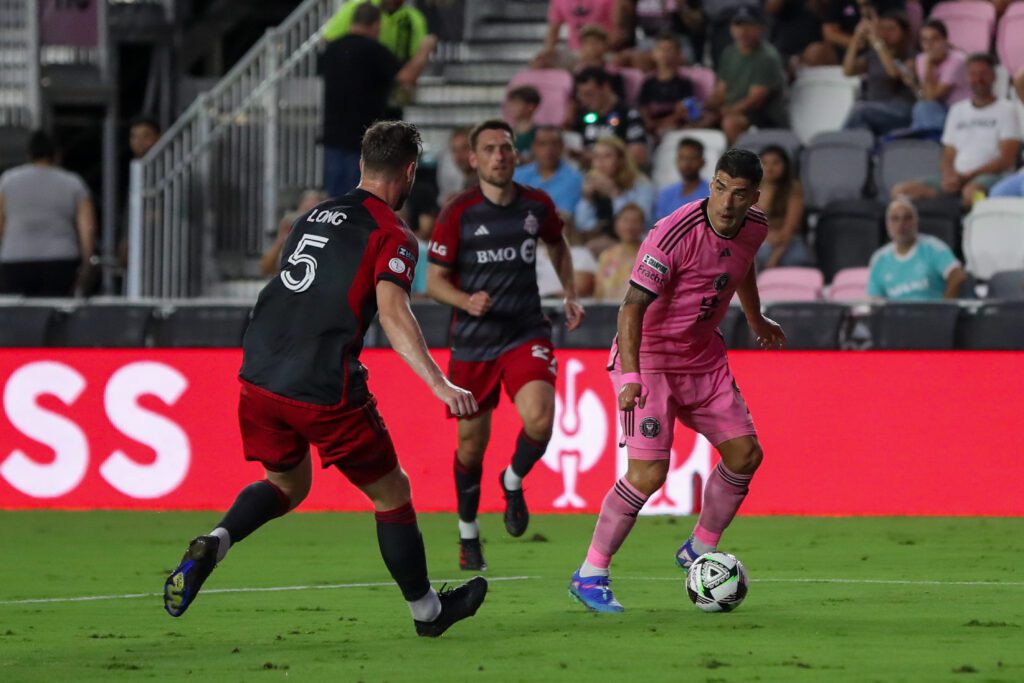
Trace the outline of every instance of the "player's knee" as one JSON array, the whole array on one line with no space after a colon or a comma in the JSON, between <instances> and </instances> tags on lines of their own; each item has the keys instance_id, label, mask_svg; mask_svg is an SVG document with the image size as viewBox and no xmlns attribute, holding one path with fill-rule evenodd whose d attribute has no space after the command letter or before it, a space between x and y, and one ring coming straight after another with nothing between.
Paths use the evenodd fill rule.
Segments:
<instances>
[{"instance_id":1,"label":"player's knee","mask_svg":"<svg viewBox=\"0 0 1024 683\"><path fill-rule=\"evenodd\" d=\"M651 496L663 486L667 477L667 468L648 467L640 470L630 470L627 474L627 481L635 488L646 496Z\"/></svg>"},{"instance_id":2,"label":"player's knee","mask_svg":"<svg viewBox=\"0 0 1024 683\"><path fill-rule=\"evenodd\" d=\"M549 411L538 411L534 414L528 416L524 421L524 430L531 439L538 442L545 443L549 441L552 435L553 425L553 409Z\"/></svg>"},{"instance_id":3,"label":"player's knee","mask_svg":"<svg viewBox=\"0 0 1024 683\"><path fill-rule=\"evenodd\" d=\"M759 467L763 459L763 451L759 444L754 442L744 451L740 453L734 464L733 471L739 474L753 474Z\"/></svg>"},{"instance_id":4,"label":"player's knee","mask_svg":"<svg viewBox=\"0 0 1024 683\"><path fill-rule=\"evenodd\" d=\"M293 510L301 504L307 496L311 488L311 480L308 478L295 478L285 482L279 482L275 484L285 495L289 501L289 510Z\"/></svg>"}]
</instances>

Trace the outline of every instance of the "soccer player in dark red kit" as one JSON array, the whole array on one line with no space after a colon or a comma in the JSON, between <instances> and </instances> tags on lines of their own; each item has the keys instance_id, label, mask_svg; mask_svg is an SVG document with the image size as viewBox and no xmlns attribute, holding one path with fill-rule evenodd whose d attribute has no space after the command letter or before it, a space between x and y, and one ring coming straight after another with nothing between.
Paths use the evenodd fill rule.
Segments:
<instances>
[{"instance_id":1,"label":"soccer player in dark red kit","mask_svg":"<svg viewBox=\"0 0 1024 683\"><path fill-rule=\"evenodd\" d=\"M367 385L367 372L359 360L365 331L379 311L381 325L393 348L455 416L468 416L478 409L472 394L449 382L431 358L409 304L409 291L418 254L418 243L394 212L401 208L414 183L421 138L413 125L388 120L371 125L362 139L360 184L353 192L318 205L297 220L284 246L281 273L261 291L244 338L239 417L245 459L262 462L267 477L246 487L211 533L193 539L177 569L166 580L164 591L165 610L177 618L191 605L207 577L230 549L264 524L298 506L310 490L312 468L309 446L315 444L323 467L334 466L374 503L379 547L385 563L409 605L419 636L440 636L452 623L473 615L486 596L487 582L479 576L452 590L437 593L430 585L422 539L411 500L409 481L398 462L394 446Z\"/></svg>"},{"instance_id":2,"label":"soccer player in dark red kit","mask_svg":"<svg viewBox=\"0 0 1024 683\"><path fill-rule=\"evenodd\" d=\"M535 261L538 239L544 242L563 288L566 322L570 331L579 327L585 312L576 299L570 250L562 232L562 222L550 197L543 191L512 182L516 161L513 129L502 120L488 120L477 125L470 133L470 162L479 177L479 186L456 195L441 211L429 247L427 285L431 297L454 308L449 380L472 391L481 410L473 416L448 414L458 419L458 442L454 466L459 518L461 569L485 570L477 520L483 459L490 437L492 411L497 407L502 383L524 425L517 438L511 464L501 472L499 483L506 501L504 523L509 534L517 538L526 531L529 517L522 486L523 480L544 453L551 436L554 415L556 366L551 339L551 327L540 306Z\"/></svg>"}]
</instances>

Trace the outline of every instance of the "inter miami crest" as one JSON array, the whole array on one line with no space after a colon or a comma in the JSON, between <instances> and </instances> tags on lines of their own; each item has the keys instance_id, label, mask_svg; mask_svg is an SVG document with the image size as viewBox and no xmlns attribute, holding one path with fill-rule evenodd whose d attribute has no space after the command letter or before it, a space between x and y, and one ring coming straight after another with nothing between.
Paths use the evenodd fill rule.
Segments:
<instances>
[{"instance_id":1,"label":"inter miami crest","mask_svg":"<svg viewBox=\"0 0 1024 683\"><path fill-rule=\"evenodd\" d=\"M530 211L524 222L524 228L526 232L532 236L536 236L539 231L539 223L536 217Z\"/></svg>"},{"instance_id":2,"label":"inter miami crest","mask_svg":"<svg viewBox=\"0 0 1024 683\"><path fill-rule=\"evenodd\" d=\"M640 424L640 432L643 437L650 439L657 437L660 432L661 428L659 420L653 417L645 417Z\"/></svg>"},{"instance_id":3,"label":"inter miami crest","mask_svg":"<svg viewBox=\"0 0 1024 683\"><path fill-rule=\"evenodd\" d=\"M715 279L713 284L715 291L720 292L725 289L729 282L730 278L729 273L723 273Z\"/></svg>"}]
</instances>

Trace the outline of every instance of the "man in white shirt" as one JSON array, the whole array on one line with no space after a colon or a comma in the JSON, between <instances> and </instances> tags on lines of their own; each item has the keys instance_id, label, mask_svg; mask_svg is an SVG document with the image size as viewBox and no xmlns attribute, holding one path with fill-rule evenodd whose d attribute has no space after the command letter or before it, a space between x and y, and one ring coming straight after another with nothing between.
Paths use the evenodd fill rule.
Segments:
<instances>
[{"instance_id":1,"label":"man in white shirt","mask_svg":"<svg viewBox=\"0 0 1024 683\"><path fill-rule=\"evenodd\" d=\"M965 205L970 206L979 194L983 196L996 182L1014 170L1021 142L1020 124L1009 101L997 99L993 91L995 61L990 55L977 53L970 56L966 64L967 81L972 93L971 98L954 104L949 111L942 137L944 148L940 166L941 174L896 184L892 190L892 197L906 196L913 200L948 195L960 195Z\"/></svg>"}]
</instances>

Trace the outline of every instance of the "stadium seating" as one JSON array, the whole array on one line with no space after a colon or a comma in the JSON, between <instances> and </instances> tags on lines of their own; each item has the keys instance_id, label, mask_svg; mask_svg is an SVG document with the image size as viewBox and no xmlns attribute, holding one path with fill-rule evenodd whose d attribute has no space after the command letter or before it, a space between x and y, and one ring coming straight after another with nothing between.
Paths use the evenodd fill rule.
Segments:
<instances>
[{"instance_id":1,"label":"stadium seating","mask_svg":"<svg viewBox=\"0 0 1024 683\"><path fill-rule=\"evenodd\" d=\"M1004 300L1024 300L1024 270L1014 270L1010 271L1002 271L994 273L989 280L986 298ZM1024 328L1021 328L1021 335L1024 336Z\"/></svg>"},{"instance_id":2,"label":"stadium seating","mask_svg":"<svg viewBox=\"0 0 1024 683\"><path fill-rule=\"evenodd\" d=\"M821 299L824 282L822 272L815 268L791 267L780 267L765 270L758 274L757 280L758 288L762 301L815 301Z\"/></svg>"},{"instance_id":3,"label":"stadium seating","mask_svg":"<svg viewBox=\"0 0 1024 683\"><path fill-rule=\"evenodd\" d=\"M957 348L968 350L1024 350L1024 301L988 302L972 313L962 315L957 331Z\"/></svg>"},{"instance_id":4,"label":"stadium seating","mask_svg":"<svg viewBox=\"0 0 1024 683\"><path fill-rule=\"evenodd\" d=\"M933 350L946 350L954 348L956 328L961 309L956 302L937 302L892 302L876 307L872 311L869 321L872 337L873 348L881 350L906 350L910 349Z\"/></svg>"},{"instance_id":5,"label":"stadium seating","mask_svg":"<svg viewBox=\"0 0 1024 683\"><path fill-rule=\"evenodd\" d=\"M702 66L687 66L679 69L679 73L692 81L694 88L695 95L702 103L707 101L714 93L716 82L716 77L713 70Z\"/></svg>"},{"instance_id":6,"label":"stadium seating","mask_svg":"<svg viewBox=\"0 0 1024 683\"><path fill-rule=\"evenodd\" d=\"M832 201L861 198L870 177L870 150L874 143L872 135L866 130L856 129L852 130L821 133L815 136L803 151L800 164L805 200L808 210L819 210ZM842 168L841 174L835 171Z\"/></svg>"},{"instance_id":7,"label":"stadium seating","mask_svg":"<svg viewBox=\"0 0 1024 683\"><path fill-rule=\"evenodd\" d=\"M793 84L790 95L790 113L791 127L800 137L806 143L819 133L841 128L856 98L856 84L846 79L825 78L805 76L802 71L800 76Z\"/></svg>"},{"instance_id":8,"label":"stadium seating","mask_svg":"<svg viewBox=\"0 0 1024 683\"><path fill-rule=\"evenodd\" d=\"M846 200L833 202L826 206L816 227L816 246L817 262L826 280L830 282L837 272L845 268L867 266L872 255L881 245L882 224L885 208L882 204L873 200Z\"/></svg>"},{"instance_id":9,"label":"stadium seating","mask_svg":"<svg viewBox=\"0 0 1024 683\"><path fill-rule=\"evenodd\" d=\"M758 154L766 147L770 145L777 145L786 150L795 167L800 163L800 152L803 144L799 137L791 130L776 128L764 128L766 129L749 130L740 136L736 142L735 147L752 151Z\"/></svg>"},{"instance_id":10,"label":"stadium seating","mask_svg":"<svg viewBox=\"0 0 1024 683\"><path fill-rule=\"evenodd\" d=\"M1000 62L1011 75L1024 66L1024 40L1021 39L1024 34L1024 3L1017 2L1010 5L1006 10L999 23L996 41L996 47Z\"/></svg>"},{"instance_id":11,"label":"stadium seating","mask_svg":"<svg viewBox=\"0 0 1024 683\"><path fill-rule=\"evenodd\" d=\"M247 305L232 304L220 305L205 302L200 305L176 305L165 310L157 328L155 339L157 346L183 348L210 347L236 347L241 345L242 337L248 324L251 308Z\"/></svg>"},{"instance_id":12,"label":"stadium seating","mask_svg":"<svg viewBox=\"0 0 1024 683\"><path fill-rule=\"evenodd\" d=\"M870 269L866 267L846 268L836 273L827 291L826 297L829 301L838 302L863 301L868 299L867 288L870 273Z\"/></svg>"},{"instance_id":13,"label":"stadium seating","mask_svg":"<svg viewBox=\"0 0 1024 683\"><path fill-rule=\"evenodd\" d=\"M102 304L92 303L72 310L64 324L62 334L59 338L64 345L72 347L100 347L131 348L147 346L154 317L154 310L151 306L131 304Z\"/></svg>"},{"instance_id":14,"label":"stadium seating","mask_svg":"<svg viewBox=\"0 0 1024 683\"><path fill-rule=\"evenodd\" d=\"M0 172L25 162L28 141L32 131L20 126L2 125L0 129Z\"/></svg>"},{"instance_id":15,"label":"stadium seating","mask_svg":"<svg viewBox=\"0 0 1024 683\"><path fill-rule=\"evenodd\" d=\"M19 347L24 348L33 348L49 346L50 335L55 319L61 314L56 308L42 304L13 304L0 306L0 347L7 348Z\"/></svg>"},{"instance_id":16,"label":"stadium seating","mask_svg":"<svg viewBox=\"0 0 1024 683\"><path fill-rule=\"evenodd\" d=\"M577 349L610 348L616 333L619 306L612 304L603 304L587 307L584 321L580 328L572 332L567 332L560 315L558 323L554 327L555 344L563 348Z\"/></svg>"},{"instance_id":17,"label":"stadium seating","mask_svg":"<svg viewBox=\"0 0 1024 683\"><path fill-rule=\"evenodd\" d=\"M749 330L743 310L739 305L729 305L726 314L720 323L719 328L727 348L732 349L749 349L751 343Z\"/></svg>"},{"instance_id":18,"label":"stadium seating","mask_svg":"<svg viewBox=\"0 0 1024 683\"><path fill-rule=\"evenodd\" d=\"M840 304L825 302L800 302L768 305L766 315L780 324L785 332L787 339L786 350L834 350L839 348L839 333L847 313L847 306Z\"/></svg>"},{"instance_id":19,"label":"stadium seating","mask_svg":"<svg viewBox=\"0 0 1024 683\"><path fill-rule=\"evenodd\" d=\"M880 149L875 170L875 179L878 191L878 196L884 200L889 198L892 187L901 182L913 180L932 175L937 175L942 154L942 146L935 141L914 139L897 139L886 144Z\"/></svg>"},{"instance_id":20,"label":"stadium seating","mask_svg":"<svg viewBox=\"0 0 1024 683\"><path fill-rule=\"evenodd\" d=\"M517 73L508 84L508 90L521 86L530 85L538 89L541 95L541 102L534 116L534 121L539 125L548 125L561 126L565 121L567 105L573 89L573 80L570 72L560 69L529 69Z\"/></svg>"},{"instance_id":21,"label":"stadium seating","mask_svg":"<svg viewBox=\"0 0 1024 683\"><path fill-rule=\"evenodd\" d=\"M687 137L700 141L704 146L705 165L701 174L703 178L710 179L719 158L728 147L726 137L719 129L688 129L669 132L663 137L654 154L652 179L657 187L661 188L679 181L679 176L676 167L676 149L680 140Z\"/></svg>"},{"instance_id":22,"label":"stadium seating","mask_svg":"<svg viewBox=\"0 0 1024 683\"><path fill-rule=\"evenodd\" d=\"M964 220L963 235L963 250L968 270L980 279L987 280L998 271L1020 269L1024 263L1024 199L1018 198L995 198L976 203Z\"/></svg>"},{"instance_id":23,"label":"stadium seating","mask_svg":"<svg viewBox=\"0 0 1024 683\"><path fill-rule=\"evenodd\" d=\"M960 250L959 232L960 228L961 203L959 197L939 197L939 198L919 200L914 203L919 215L919 229L922 234L931 235L940 239L956 252Z\"/></svg>"},{"instance_id":24,"label":"stadium seating","mask_svg":"<svg viewBox=\"0 0 1024 683\"><path fill-rule=\"evenodd\" d=\"M449 344L449 338L452 321L452 311L450 307L427 302L416 302L411 305L413 313L420 325L429 348L447 348Z\"/></svg>"},{"instance_id":25,"label":"stadium seating","mask_svg":"<svg viewBox=\"0 0 1024 683\"><path fill-rule=\"evenodd\" d=\"M996 12L994 5L986 0L956 0L937 3L928 17L943 21L947 29L951 44L967 53L980 52L989 52L995 30Z\"/></svg>"}]
</instances>

